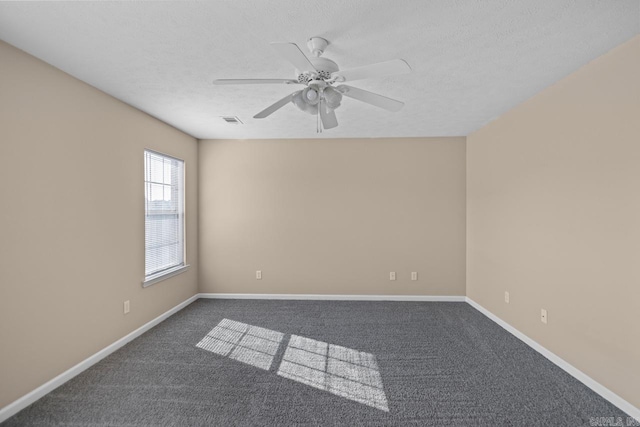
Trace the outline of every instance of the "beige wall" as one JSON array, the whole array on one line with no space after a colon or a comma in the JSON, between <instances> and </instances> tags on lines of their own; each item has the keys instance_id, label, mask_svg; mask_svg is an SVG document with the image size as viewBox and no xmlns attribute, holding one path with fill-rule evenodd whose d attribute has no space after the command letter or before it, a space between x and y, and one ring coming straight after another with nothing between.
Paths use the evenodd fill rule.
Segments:
<instances>
[{"instance_id":1,"label":"beige wall","mask_svg":"<svg viewBox=\"0 0 640 427\"><path fill-rule=\"evenodd\" d=\"M636 406L640 407L640 66L640 36L586 66L468 137L467 142L468 240L467 295L524 333ZM548 309L548 325L540 322L540 308ZM504 291L510 291L510 305L504 302Z\"/></svg>"},{"instance_id":2,"label":"beige wall","mask_svg":"<svg viewBox=\"0 0 640 427\"><path fill-rule=\"evenodd\" d=\"M364 139L205 141L200 142L200 292L226 293L367 294L465 295L465 138L457 138L387 139ZM410 281L411 271L419 272L419 281ZM255 270L263 270L263 280L255 280ZM389 281L389 271L397 271L397 281Z\"/></svg>"},{"instance_id":3,"label":"beige wall","mask_svg":"<svg viewBox=\"0 0 640 427\"><path fill-rule=\"evenodd\" d=\"M12 47L0 42L0 225L0 408L25 394L174 306L197 293L197 141ZM141 284L144 273L144 228L143 151L147 147L186 159L188 261L192 266L190 271L144 289ZM123 315L123 300L131 300L131 314Z\"/></svg>"}]
</instances>

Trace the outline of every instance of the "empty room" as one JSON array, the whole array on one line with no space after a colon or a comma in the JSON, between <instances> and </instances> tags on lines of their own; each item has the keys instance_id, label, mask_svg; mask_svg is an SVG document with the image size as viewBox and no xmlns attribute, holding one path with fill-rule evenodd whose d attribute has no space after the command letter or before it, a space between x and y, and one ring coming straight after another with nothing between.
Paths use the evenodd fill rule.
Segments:
<instances>
[{"instance_id":1,"label":"empty room","mask_svg":"<svg viewBox=\"0 0 640 427\"><path fill-rule=\"evenodd\" d=\"M386 426L640 426L640 0L475 0L217 1L0 2L0 425L5 426L247 426L305 425Z\"/></svg>"}]
</instances>

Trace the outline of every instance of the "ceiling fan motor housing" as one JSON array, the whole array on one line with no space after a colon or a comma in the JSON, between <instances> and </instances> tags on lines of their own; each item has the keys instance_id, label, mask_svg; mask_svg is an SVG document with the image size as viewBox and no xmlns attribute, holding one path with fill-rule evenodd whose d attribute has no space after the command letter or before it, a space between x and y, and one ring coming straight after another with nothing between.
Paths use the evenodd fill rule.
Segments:
<instances>
[{"instance_id":1,"label":"ceiling fan motor housing","mask_svg":"<svg viewBox=\"0 0 640 427\"><path fill-rule=\"evenodd\" d=\"M310 81L319 79L322 80L328 80L331 78L331 74L339 70L338 65L333 61L329 59L321 57L310 57L309 60L316 70L295 70L298 82L306 84Z\"/></svg>"}]
</instances>

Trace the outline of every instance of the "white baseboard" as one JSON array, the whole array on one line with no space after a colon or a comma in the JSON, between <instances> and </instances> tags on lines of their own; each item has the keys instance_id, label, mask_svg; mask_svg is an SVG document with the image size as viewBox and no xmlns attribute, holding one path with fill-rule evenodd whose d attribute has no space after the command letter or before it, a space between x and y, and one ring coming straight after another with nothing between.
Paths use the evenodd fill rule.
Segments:
<instances>
[{"instance_id":1,"label":"white baseboard","mask_svg":"<svg viewBox=\"0 0 640 427\"><path fill-rule=\"evenodd\" d=\"M125 336L62 373L44 384L6 406L0 410L0 424L7 419L36 401L48 393L52 391L128 343L164 320L182 309L197 299L198 295L196 294Z\"/></svg>"},{"instance_id":2,"label":"white baseboard","mask_svg":"<svg viewBox=\"0 0 640 427\"><path fill-rule=\"evenodd\" d=\"M283 300L333 300L356 301L416 301L439 302L466 302L466 296L440 296L418 295L351 295L329 294L259 294L237 293L200 293L198 297L208 299L248 299Z\"/></svg>"},{"instance_id":3,"label":"white baseboard","mask_svg":"<svg viewBox=\"0 0 640 427\"><path fill-rule=\"evenodd\" d=\"M630 403L566 361L547 349L537 342L515 328L467 296L466 301L473 307L526 344L588 387L596 393L635 419L640 421L640 409Z\"/></svg>"}]
</instances>

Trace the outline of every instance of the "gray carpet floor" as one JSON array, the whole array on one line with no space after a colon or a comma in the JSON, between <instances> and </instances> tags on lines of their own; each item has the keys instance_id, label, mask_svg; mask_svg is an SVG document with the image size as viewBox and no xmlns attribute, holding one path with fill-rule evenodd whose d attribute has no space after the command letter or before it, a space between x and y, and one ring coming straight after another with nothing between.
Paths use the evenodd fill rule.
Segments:
<instances>
[{"instance_id":1,"label":"gray carpet floor","mask_svg":"<svg viewBox=\"0 0 640 427\"><path fill-rule=\"evenodd\" d=\"M589 425L591 417L621 417L624 421L628 416L508 333L466 303L230 300L198 300L5 422L3 426L73 425L92 426L162 426L391 425L570 426Z\"/></svg>"}]
</instances>

